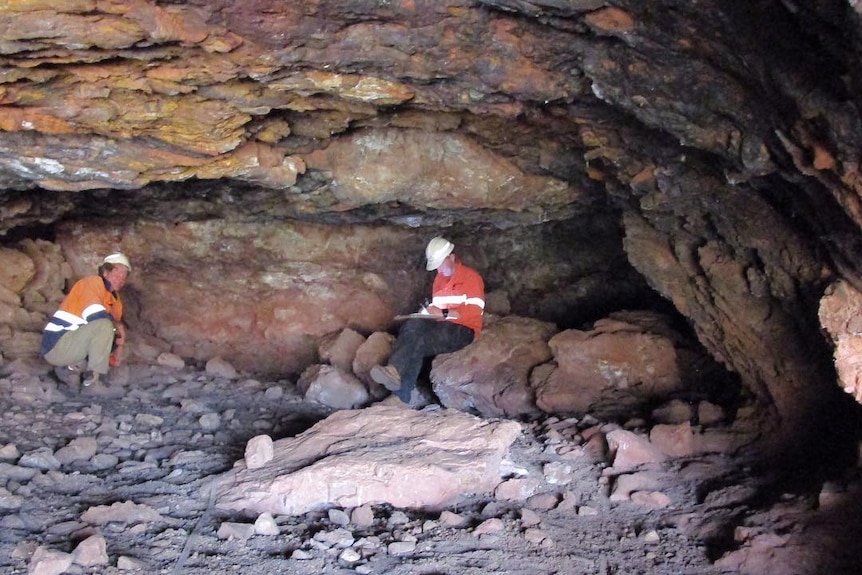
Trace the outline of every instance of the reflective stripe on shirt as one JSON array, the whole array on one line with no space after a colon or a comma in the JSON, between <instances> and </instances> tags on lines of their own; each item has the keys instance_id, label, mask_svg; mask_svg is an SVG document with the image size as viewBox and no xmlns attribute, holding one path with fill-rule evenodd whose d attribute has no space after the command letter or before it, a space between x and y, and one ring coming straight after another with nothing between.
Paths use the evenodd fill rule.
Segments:
<instances>
[{"instance_id":1,"label":"reflective stripe on shirt","mask_svg":"<svg viewBox=\"0 0 862 575\"><path fill-rule=\"evenodd\" d=\"M432 305L442 308L449 305L475 305L483 309L485 304L484 300L480 298L468 298L465 294L455 296L439 296L433 298Z\"/></svg>"},{"instance_id":2,"label":"reflective stripe on shirt","mask_svg":"<svg viewBox=\"0 0 862 575\"><path fill-rule=\"evenodd\" d=\"M106 308L101 304L92 304L87 307L83 310L82 315L84 319L83 323L87 323L87 321L92 321L93 317L101 312L107 312Z\"/></svg>"},{"instance_id":3,"label":"reflective stripe on shirt","mask_svg":"<svg viewBox=\"0 0 862 575\"><path fill-rule=\"evenodd\" d=\"M70 325L82 325L88 322L83 318L66 311L62 310L57 310L53 315L53 319L60 320ZM98 306L102 309L105 308L102 306Z\"/></svg>"}]
</instances>

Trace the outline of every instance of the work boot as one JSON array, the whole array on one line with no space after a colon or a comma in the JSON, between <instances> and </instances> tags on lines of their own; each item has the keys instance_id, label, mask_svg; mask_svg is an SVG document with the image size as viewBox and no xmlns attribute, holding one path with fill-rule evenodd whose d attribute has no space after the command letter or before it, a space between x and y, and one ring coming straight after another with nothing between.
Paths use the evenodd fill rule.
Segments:
<instances>
[{"instance_id":1,"label":"work boot","mask_svg":"<svg viewBox=\"0 0 862 575\"><path fill-rule=\"evenodd\" d=\"M92 384L97 386L101 384L100 377L101 377L99 373L89 372L83 379L80 384L84 387L90 387Z\"/></svg>"},{"instance_id":2,"label":"work boot","mask_svg":"<svg viewBox=\"0 0 862 575\"><path fill-rule=\"evenodd\" d=\"M390 391L398 391L401 387L401 380L400 375L395 367L391 365L382 366L378 365L372 368L369 374L373 381L383 386Z\"/></svg>"},{"instance_id":3,"label":"work boot","mask_svg":"<svg viewBox=\"0 0 862 575\"><path fill-rule=\"evenodd\" d=\"M117 388L108 387L106 374L101 374L93 373L82 382L81 394L92 396L115 396L122 395L122 392Z\"/></svg>"},{"instance_id":4,"label":"work boot","mask_svg":"<svg viewBox=\"0 0 862 575\"><path fill-rule=\"evenodd\" d=\"M59 366L54 368L54 374L57 379L69 387L74 391L78 391L81 379L81 372L75 369L71 366Z\"/></svg>"},{"instance_id":5,"label":"work boot","mask_svg":"<svg viewBox=\"0 0 862 575\"><path fill-rule=\"evenodd\" d=\"M417 387L413 389L408 406L415 410L424 410L433 405L436 405L435 400L429 393L417 386Z\"/></svg>"},{"instance_id":6,"label":"work boot","mask_svg":"<svg viewBox=\"0 0 862 575\"><path fill-rule=\"evenodd\" d=\"M67 368L68 370L76 372L85 372L87 365L87 360L81 360L81 361L68 365Z\"/></svg>"}]
</instances>

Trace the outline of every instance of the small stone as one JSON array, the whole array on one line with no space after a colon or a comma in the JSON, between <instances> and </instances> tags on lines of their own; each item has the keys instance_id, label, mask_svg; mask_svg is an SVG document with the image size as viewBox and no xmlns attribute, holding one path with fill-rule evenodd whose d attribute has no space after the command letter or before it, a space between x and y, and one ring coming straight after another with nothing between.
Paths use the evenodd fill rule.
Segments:
<instances>
[{"instance_id":1,"label":"small stone","mask_svg":"<svg viewBox=\"0 0 862 575\"><path fill-rule=\"evenodd\" d=\"M156 362L160 365L176 369L182 369L186 366L184 360L180 357L174 354L166 352L163 352L157 357Z\"/></svg>"},{"instance_id":2,"label":"small stone","mask_svg":"<svg viewBox=\"0 0 862 575\"><path fill-rule=\"evenodd\" d=\"M31 558L28 572L31 575L59 575L67 571L72 566L72 554L51 550L43 546L39 546L36 550Z\"/></svg>"},{"instance_id":3,"label":"small stone","mask_svg":"<svg viewBox=\"0 0 862 575\"><path fill-rule=\"evenodd\" d=\"M256 520L254 524L254 530L257 535L278 535L280 532L279 528L272 515L267 512L263 512Z\"/></svg>"},{"instance_id":4,"label":"small stone","mask_svg":"<svg viewBox=\"0 0 862 575\"><path fill-rule=\"evenodd\" d=\"M390 527L405 525L409 522L409 518L404 512L396 510L390 516L387 522L387 526Z\"/></svg>"},{"instance_id":5,"label":"small stone","mask_svg":"<svg viewBox=\"0 0 862 575\"><path fill-rule=\"evenodd\" d=\"M521 509L521 525L524 527L532 527L539 524L541 520L540 516L534 511L530 509Z\"/></svg>"},{"instance_id":6,"label":"small stone","mask_svg":"<svg viewBox=\"0 0 862 575\"><path fill-rule=\"evenodd\" d=\"M562 501L559 504L556 509L559 511L575 511L577 508L579 499L574 493L570 492L564 492Z\"/></svg>"},{"instance_id":7,"label":"small stone","mask_svg":"<svg viewBox=\"0 0 862 575\"><path fill-rule=\"evenodd\" d=\"M13 461L17 460L20 455L16 445L12 443L9 443L0 448L0 461Z\"/></svg>"},{"instance_id":8,"label":"small stone","mask_svg":"<svg viewBox=\"0 0 862 575\"><path fill-rule=\"evenodd\" d=\"M569 463L559 462L550 462L543 467L543 474L546 482L552 485L565 485L571 482L573 478L573 468Z\"/></svg>"},{"instance_id":9,"label":"small stone","mask_svg":"<svg viewBox=\"0 0 862 575\"><path fill-rule=\"evenodd\" d=\"M135 571L141 571L146 568L147 565L143 562L137 559L131 557L125 556L120 556L117 561L117 565L118 569L122 570Z\"/></svg>"},{"instance_id":10,"label":"small stone","mask_svg":"<svg viewBox=\"0 0 862 575\"><path fill-rule=\"evenodd\" d=\"M416 546L416 541L398 541L390 544L387 548L388 553L393 556L402 555L411 553L415 550Z\"/></svg>"},{"instance_id":11,"label":"small stone","mask_svg":"<svg viewBox=\"0 0 862 575\"><path fill-rule=\"evenodd\" d=\"M274 444L272 439L269 435L262 434L252 438L247 442L244 455L246 467L251 470L261 468L274 458Z\"/></svg>"},{"instance_id":12,"label":"small stone","mask_svg":"<svg viewBox=\"0 0 862 575\"><path fill-rule=\"evenodd\" d=\"M236 369L228 362L222 358L218 357L214 357L207 362L206 367L206 373L212 375L229 379L236 379L238 376Z\"/></svg>"},{"instance_id":13,"label":"small stone","mask_svg":"<svg viewBox=\"0 0 862 575\"><path fill-rule=\"evenodd\" d=\"M13 511L21 508L27 500L24 497L10 493L7 489L0 487L0 511Z\"/></svg>"},{"instance_id":14,"label":"small stone","mask_svg":"<svg viewBox=\"0 0 862 575\"><path fill-rule=\"evenodd\" d=\"M495 489L495 497L500 500L517 501L523 501L534 494L541 485L541 481L533 478L520 478L516 479L511 479L503 482Z\"/></svg>"},{"instance_id":15,"label":"small stone","mask_svg":"<svg viewBox=\"0 0 862 575\"><path fill-rule=\"evenodd\" d=\"M297 560L309 560L313 559L313 555L309 552L305 550L299 549L295 549L291 555L291 558Z\"/></svg>"},{"instance_id":16,"label":"small stone","mask_svg":"<svg viewBox=\"0 0 862 575\"><path fill-rule=\"evenodd\" d=\"M23 530L27 529L27 524L20 515L6 515L0 518L0 529L15 530Z\"/></svg>"},{"instance_id":17,"label":"small stone","mask_svg":"<svg viewBox=\"0 0 862 575\"><path fill-rule=\"evenodd\" d=\"M72 559L75 564L87 567L91 567L101 565L107 565L109 560L107 552L107 544L105 538L101 535L92 535L77 545L72 554Z\"/></svg>"},{"instance_id":18,"label":"small stone","mask_svg":"<svg viewBox=\"0 0 862 575\"><path fill-rule=\"evenodd\" d=\"M336 525L345 526L350 524L350 517L342 509L333 508L328 510L328 515L329 521Z\"/></svg>"},{"instance_id":19,"label":"small stone","mask_svg":"<svg viewBox=\"0 0 862 575\"><path fill-rule=\"evenodd\" d=\"M343 528L338 528L332 531L320 531L314 534L313 540L320 542L332 547L343 548L353 546L355 539L351 531Z\"/></svg>"},{"instance_id":20,"label":"small stone","mask_svg":"<svg viewBox=\"0 0 862 575\"><path fill-rule=\"evenodd\" d=\"M283 388L279 386L272 386L267 388L264 394L265 399L270 400L277 400L281 398L284 394Z\"/></svg>"},{"instance_id":21,"label":"small stone","mask_svg":"<svg viewBox=\"0 0 862 575\"><path fill-rule=\"evenodd\" d=\"M556 508L558 501L558 496L554 493L541 493L543 494L538 494L531 497L526 501L526 506L532 509L541 510L550 510Z\"/></svg>"},{"instance_id":22,"label":"small stone","mask_svg":"<svg viewBox=\"0 0 862 575\"><path fill-rule=\"evenodd\" d=\"M474 529L473 534L477 536L485 534L497 533L504 530L504 524L502 520L498 518L492 518L483 522Z\"/></svg>"},{"instance_id":23,"label":"small stone","mask_svg":"<svg viewBox=\"0 0 862 575\"><path fill-rule=\"evenodd\" d=\"M372 526L374 522L374 512L370 505L363 505L352 510L350 517L350 523L360 528L366 528Z\"/></svg>"},{"instance_id":24,"label":"small stone","mask_svg":"<svg viewBox=\"0 0 862 575\"><path fill-rule=\"evenodd\" d=\"M251 524L230 522L223 522L220 526L217 532L218 539L234 539L244 541L254 535L255 531L255 525Z\"/></svg>"},{"instance_id":25,"label":"small stone","mask_svg":"<svg viewBox=\"0 0 862 575\"><path fill-rule=\"evenodd\" d=\"M25 454L19 459L18 466L38 469L44 471L59 470L61 464L54 456L52 450L48 448L41 448Z\"/></svg>"},{"instance_id":26,"label":"small stone","mask_svg":"<svg viewBox=\"0 0 862 575\"><path fill-rule=\"evenodd\" d=\"M340 560L346 563L351 564L355 563L361 560L362 558L361 554L356 550L352 548L348 548L343 550L339 556Z\"/></svg>"},{"instance_id":27,"label":"small stone","mask_svg":"<svg viewBox=\"0 0 862 575\"><path fill-rule=\"evenodd\" d=\"M143 426L152 427L156 427L161 426L164 420L162 417L150 414L136 414L135 418L135 422Z\"/></svg>"},{"instance_id":28,"label":"small stone","mask_svg":"<svg viewBox=\"0 0 862 575\"><path fill-rule=\"evenodd\" d=\"M543 542L549 536L545 532L539 529L531 528L525 531L524 536L527 541L534 544L539 544Z\"/></svg>"},{"instance_id":29,"label":"small stone","mask_svg":"<svg viewBox=\"0 0 862 575\"><path fill-rule=\"evenodd\" d=\"M89 437L80 437L72 440L69 444L55 452L54 457L63 465L69 464L75 461L91 459L96 453L98 449L98 445L96 439Z\"/></svg>"},{"instance_id":30,"label":"small stone","mask_svg":"<svg viewBox=\"0 0 862 575\"><path fill-rule=\"evenodd\" d=\"M439 517L439 521L442 526L450 528L460 528L464 527L469 523L469 519L461 515L448 511L443 511Z\"/></svg>"},{"instance_id":31,"label":"small stone","mask_svg":"<svg viewBox=\"0 0 862 575\"><path fill-rule=\"evenodd\" d=\"M667 507L671 503L671 499L666 495L657 491L638 491L631 494L630 497L631 501L635 503L656 509Z\"/></svg>"},{"instance_id":32,"label":"small stone","mask_svg":"<svg viewBox=\"0 0 862 575\"><path fill-rule=\"evenodd\" d=\"M221 424L221 420L220 416L216 413L208 413L203 415L202 415L199 421L200 426L207 432L212 432L218 430Z\"/></svg>"}]
</instances>

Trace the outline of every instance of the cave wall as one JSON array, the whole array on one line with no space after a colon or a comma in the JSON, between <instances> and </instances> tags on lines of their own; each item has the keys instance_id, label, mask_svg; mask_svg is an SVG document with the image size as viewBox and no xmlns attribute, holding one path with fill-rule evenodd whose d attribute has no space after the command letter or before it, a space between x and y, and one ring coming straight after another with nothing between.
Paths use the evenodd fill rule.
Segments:
<instances>
[{"instance_id":1,"label":"cave wall","mask_svg":"<svg viewBox=\"0 0 862 575\"><path fill-rule=\"evenodd\" d=\"M836 398L834 378L830 376L829 355L814 312L824 285L824 268L807 239L776 214L761 197L682 165L657 175L639 199L640 210L630 210L625 214L626 250L634 266L692 322L700 339L709 349L722 351L716 357L736 372L745 374L749 389L759 398L758 403L773 409L790 426L801 429L822 417ZM676 195L687 199L682 201L666 201ZM732 214L744 212L747 218L736 218Z\"/></svg>"},{"instance_id":2,"label":"cave wall","mask_svg":"<svg viewBox=\"0 0 862 575\"><path fill-rule=\"evenodd\" d=\"M0 336L0 352L8 358L35 357L44 320L74 280L95 272L103 254L122 249L130 258L134 268L124 292L127 324L133 334L157 337L165 351L202 362L217 355L250 372L295 375L316 361L320 340L347 327L364 334L393 328L392 316L413 311L427 296L433 275L424 269L424 248L429 233L392 226L346 225L278 221L271 223L217 219L177 222L138 219L119 223L71 221L56 224L54 242L41 242L42 250L33 250L29 239L5 248L2 259L10 277L1 282L8 297L0 306L6 313L6 332ZM595 320L622 302L643 306L656 296L626 260L619 230L601 218L506 230L477 228L444 230L465 262L483 271L489 296L488 314L514 314L545 319L560 324ZM43 268L52 281L49 287L36 280L35 270Z\"/></svg>"},{"instance_id":3,"label":"cave wall","mask_svg":"<svg viewBox=\"0 0 862 575\"><path fill-rule=\"evenodd\" d=\"M831 0L800 5L777 1L530 2L521 0L349 2L202 1L80 1L19 3L0 6L0 231L8 259L34 270L28 285L4 288L4 355L27 353L34 323L59 296L58 285L86 271L107 249L124 249L139 263L131 286L139 328L193 357L232 352L240 363L290 370L310 359L315 338L346 325L377 330L391 314L412 306L429 279L420 267L422 244L436 233L451 235L485 274L501 310L573 325L616 309L672 303L709 352L742 378L762 412L794 428L827 407L838 385L817 315L818 299L837 278L860 284L859 120L859 16L855 3ZM194 313L205 301L215 312Z\"/></svg>"}]
</instances>

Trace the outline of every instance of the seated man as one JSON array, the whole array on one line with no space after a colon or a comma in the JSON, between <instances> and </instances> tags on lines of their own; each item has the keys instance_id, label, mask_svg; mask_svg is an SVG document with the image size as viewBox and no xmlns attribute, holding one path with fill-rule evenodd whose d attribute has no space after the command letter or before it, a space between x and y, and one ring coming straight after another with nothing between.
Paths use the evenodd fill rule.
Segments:
<instances>
[{"instance_id":1,"label":"seated man","mask_svg":"<svg viewBox=\"0 0 862 575\"><path fill-rule=\"evenodd\" d=\"M124 286L131 267L128 259L124 254L116 253L105 257L98 270L98 274L83 278L75 283L44 329L41 348L41 354L48 363L57 367L54 371L62 382L75 386L80 376L75 365L85 361L90 374L82 382L84 386L100 383L101 378L108 373L109 365L120 365L121 351L126 339L126 332L122 321L123 307L118 292Z\"/></svg>"},{"instance_id":2,"label":"seated man","mask_svg":"<svg viewBox=\"0 0 862 575\"><path fill-rule=\"evenodd\" d=\"M408 319L401 327L387 366L375 366L370 372L371 378L391 391L404 402L409 403L426 357L457 351L471 343L481 333L485 301L484 282L476 271L462 263L454 253L454 244L441 237L434 237L426 247L427 271L438 270L432 288L432 298L430 305L423 307L422 313L427 314L427 318Z\"/></svg>"}]
</instances>

